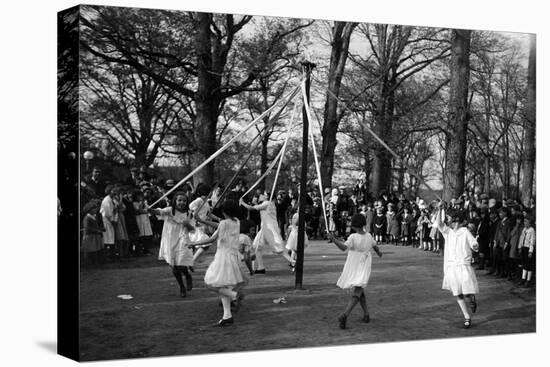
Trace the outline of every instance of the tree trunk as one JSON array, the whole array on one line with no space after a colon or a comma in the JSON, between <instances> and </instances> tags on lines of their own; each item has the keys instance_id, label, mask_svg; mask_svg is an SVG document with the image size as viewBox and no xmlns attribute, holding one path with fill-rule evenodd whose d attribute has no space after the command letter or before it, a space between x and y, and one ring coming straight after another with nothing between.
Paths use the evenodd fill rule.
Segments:
<instances>
[{"instance_id":1,"label":"tree trunk","mask_svg":"<svg viewBox=\"0 0 550 367\"><path fill-rule=\"evenodd\" d=\"M375 132L382 140L388 144L392 139L393 117L394 111L395 96L393 91L389 93L386 91L392 90L395 82L394 77L390 81L383 79L381 83L379 95L379 104L375 118ZM377 143L374 148L373 179L372 190L375 195L379 195L392 189L391 155L384 147Z\"/></svg>"},{"instance_id":2,"label":"tree trunk","mask_svg":"<svg viewBox=\"0 0 550 367\"><path fill-rule=\"evenodd\" d=\"M197 13L197 31L195 39L195 46L197 54L197 64L198 84L195 96L196 114L194 133L195 140L198 152L194 160L195 167L199 165L216 151L216 130L219 105L221 101L217 96L213 95L213 91L220 87L220 82L219 77L212 73L213 67L212 47L210 26L212 18L212 14L206 13ZM195 183L202 182L210 184L214 181L214 160L197 173L194 178Z\"/></svg>"},{"instance_id":3,"label":"tree trunk","mask_svg":"<svg viewBox=\"0 0 550 367\"><path fill-rule=\"evenodd\" d=\"M521 200L527 206L530 199L533 195L534 173L536 156L535 138L536 122L536 39L534 34L530 34L530 46L528 72L526 113L524 145L525 149L523 165L524 169Z\"/></svg>"},{"instance_id":4,"label":"tree trunk","mask_svg":"<svg viewBox=\"0 0 550 367\"><path fill-rule=\"evenodd\" d=\"M371 165L370 155L370 151L366 150L364 154L364 158L365 162L364 164L365 180L365 184L367 189L367 193L370 192L371 185L370 180L372 168ZM365 134L367 134L366 131Z\"/></svg>"},{"instance_id":5,"label":"tree trunk","mask_svg":"<svg viewBox=\"0 0 550 367\"><path fill-rule=\"evenodd\" d=\"M504 136L504 189L504 193L507 198L511 197L510 196L510 184L511 180L510 173L510 161L509 152L510 154L509 147L509 133L508 128L507 126L506 132Z\"/></svg>"},{"instance_id":6,"label":"tree trunk","mask_svg":"<svg viewBox=\"0 0 550 367\"><path fill-rule=\"evenodd\" d=\"M470 71L469 66L470 42L471 31L467 30L452 30L451 65L449 115L449 126L446 136L446 156L447 168L444 179L445 183L445 190L443 194L444 200L448 201L452 198L457 197L464 192L465 166L467 125L469 117L467 101L468 96L469 74Z\"/></svg>"},{"instance_id":7,"label":"tree trunk","mask_svg":"<svg viewBox=\"0 0 550 367\"><path fill-rule=\"evenodd\" d=\"M490 190L490 156L485 156L484 163L484 179L483 192L487 194L489 194Z\"/></svg>"},{"instance_id":8,"label":"tree trunk","mask_svg":"<svg viewBox=\"0 0 550 367\"><path fill-rule=\"evenodd\" d=\"M357 23L335 22L333 27L332 34L333 38L328 79L328 89L324 111L324 122L322 130L323 139L321 153L321 178L323 187L331 187L334 167L334 154L337 143L336 136L340 119L337 108L338 102L334 96L338 97L340 93L341 82L348 54L349 44L352 31L356 27Z\"/></svg>"}]
</instances>

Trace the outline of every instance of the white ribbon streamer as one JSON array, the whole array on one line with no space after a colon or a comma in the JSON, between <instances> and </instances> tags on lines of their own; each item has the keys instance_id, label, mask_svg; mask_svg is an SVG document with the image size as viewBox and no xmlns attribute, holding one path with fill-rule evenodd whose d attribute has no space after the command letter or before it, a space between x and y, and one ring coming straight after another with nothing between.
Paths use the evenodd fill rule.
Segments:
<instances>
[{"instance_id":1,"label":"white ribbon streamer","mask_svg":"<svg viewBox=\"0 0 550 367\"><path fill-rule=\"evenodd\" d=\"M289 101L295 97L300 88L299 86L291 92L288 98L283 98L278 102L274 103L274 104L246 126L244 129L232 138L223 146L219 149L196 168L190 173L181 180L171 189L164 194L159 199L149 206L150 208L154 206L167 196L177 189L180 186L191 178L199 171L223 152L241 136L253 126L259 122L263 117L282 101Z\"/></svg>"},{"instance_id":2,"label":"white ribbon streamer","mask_svg":"<svg viewBox=\"0 0 550 367\"><path fill-rule=\"evenodd\" d=\"M254 189L271 171L277 162L282 162L282 158L283 158L290 135L291 132L294 125L294 112L291 116L291 120L287 124L288 128L287 129L287 134L283 146L275 158L271 163L266 170L254 184L242 195L240 199L242 199ZM274 184L275 185L276 181Z\"/></svg>"},{"instance_id":3,"label":"white ribbon streamer","mask_svg":"<svg viewBox=\"0 0 550 367\"><path fill-rule=\"evenodd\" d=\"M324 198L324 194L322 184L321 174L320 167L317 154L315 142L313 132L311 127L309 130L309 135L312 144L315 164L318 178L318 184L320 192L322 209L326 228L327 234L329 233L329 227ZM313 120L312 118L309 104L307 100L307 95L305 87L305 81L302 84L302 92L304 103L304 105L308 119L311 123Z\"/></svg>"}]
</instances>

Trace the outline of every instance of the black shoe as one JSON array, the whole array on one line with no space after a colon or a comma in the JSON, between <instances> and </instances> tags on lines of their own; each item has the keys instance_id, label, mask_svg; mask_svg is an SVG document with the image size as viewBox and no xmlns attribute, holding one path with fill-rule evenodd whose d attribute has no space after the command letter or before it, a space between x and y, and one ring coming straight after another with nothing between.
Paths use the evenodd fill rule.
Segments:
<instances>
[{"instance_id":1,"label":"black shoe","mask_svg":"<svg viewBox=\"0 0 550 367\"><path fill-rule=\"evenodd\" d=\"M180 287L180 296L183 298L187 297L186 296L186 291L185 287Z\"/></svg>"},{"instance_id":2,"label":"black shoe","mask_svg":"<svg viewBox=\"0 0 550 367\"><path fill-rule=\"evenodd\" d=\"M255 270L255 272L253 273L258 274L266 274L266 269L262 269L260 270Z\"/></svg>"},{"instance_id":3,"label":"black shoe","mask_svg":"<svg viewBox=\"0 0 550 367\"><path fill-rule=\"evenodd\" d=\"M362 318L363 323L364 322L365 323L369 323L370 321L370 315L368 314L366 315Z\"/></svg>"},{"instance_id":4,"label":"black shoe","mask_svg":"<svg viewBox=\"0 0 550 367\"><path fill-rule=\"evenodd\" d=\"M222 327L233 324L234 322L234 321L233 317L229 317L231 318L225 319L222 318L217 324L217 326Z\"/></svg>"},{"instance_id":5,"label":"black shoe","mask_svg":"<svg viewBox=\"0 0 550 367\"><path fill-rule=\"evenodd\" d=\"M338 317L339 325L340 329L346 329L346 325L347 317L345 314L343 314Z\"/></svg>"},{"instance_id":6,"label":"black shoe","mask_svg":"<svg viewBox=\"0 0 550 367\"><path fill-rule=\"evenodd\" d=\"M470 328L472 324L471 319L467 318L469 319L465 319L463 326L464 329L466 329Z\"/></svg>"}]
</instances>

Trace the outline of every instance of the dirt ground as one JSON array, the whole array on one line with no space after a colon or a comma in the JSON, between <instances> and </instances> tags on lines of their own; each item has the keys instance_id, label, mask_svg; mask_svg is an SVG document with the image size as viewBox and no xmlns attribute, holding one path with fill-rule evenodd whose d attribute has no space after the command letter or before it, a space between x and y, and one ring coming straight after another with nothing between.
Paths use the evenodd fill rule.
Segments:
<instances>
[{"instance_id":1,"label":"dirt ground","mask_svg":"<svg viewBox=\"0 0 550 367\"><path fill-rule=\"evenodd\" d=\"M224 328L214 326L222 314L215 294L204 287L203 276L212 255L196 266L193 274L195 288L184 298L179 297L179 290L168 266L152 256L128 259L120 262L81 271L80 320L81 360L91 360L147 357L354 344L536 332L536 304L534 288L518 288L508 281L485 275L484 270L477 273L480 290L477 313L473 316L473 328L462 330L462 315L456 302L449 292L441 290L442 270L442 256L409 247L382 245L383 258L373 257L373 269L367 291L367 300L372 322L368 324L360 322L361 310L358 305L348 320L348 330L339 330L336 318L343 310L347 301L347 294L335 286L347 255L325 241L311 241L305 252L303 290L294 290L295 278L282 257L266 256L267 274L250 277L243 306L235 318L235 324ZM116 297L126 293L134 297L128 301ZM284 296L288 302L275 304L273 300Z\"/></svg>"}]
</instances>

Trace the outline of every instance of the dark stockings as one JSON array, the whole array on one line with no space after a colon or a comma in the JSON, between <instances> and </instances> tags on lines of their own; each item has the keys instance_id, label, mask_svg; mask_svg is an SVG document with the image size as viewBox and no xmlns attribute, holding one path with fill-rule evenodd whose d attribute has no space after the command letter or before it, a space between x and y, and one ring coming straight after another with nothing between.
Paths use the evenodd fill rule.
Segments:
<instances>
[{"instance_id":1,"label":"dark stockings","mask_svg":"<svg viewBox=\"0 0 550 367\"><path fill-rule=\"evenodd\" d=\"M192 285L192 278L191 274L190 274L187 266L178 266L176 265L172 267L172 272L177 281L180 288L180 295L183 297L187 296L186 295L186 290L191 290L193 286ZM183 282L183 279L182 274L184 275L186 279L187 289Z\"/></svg>"}]
</instances>

